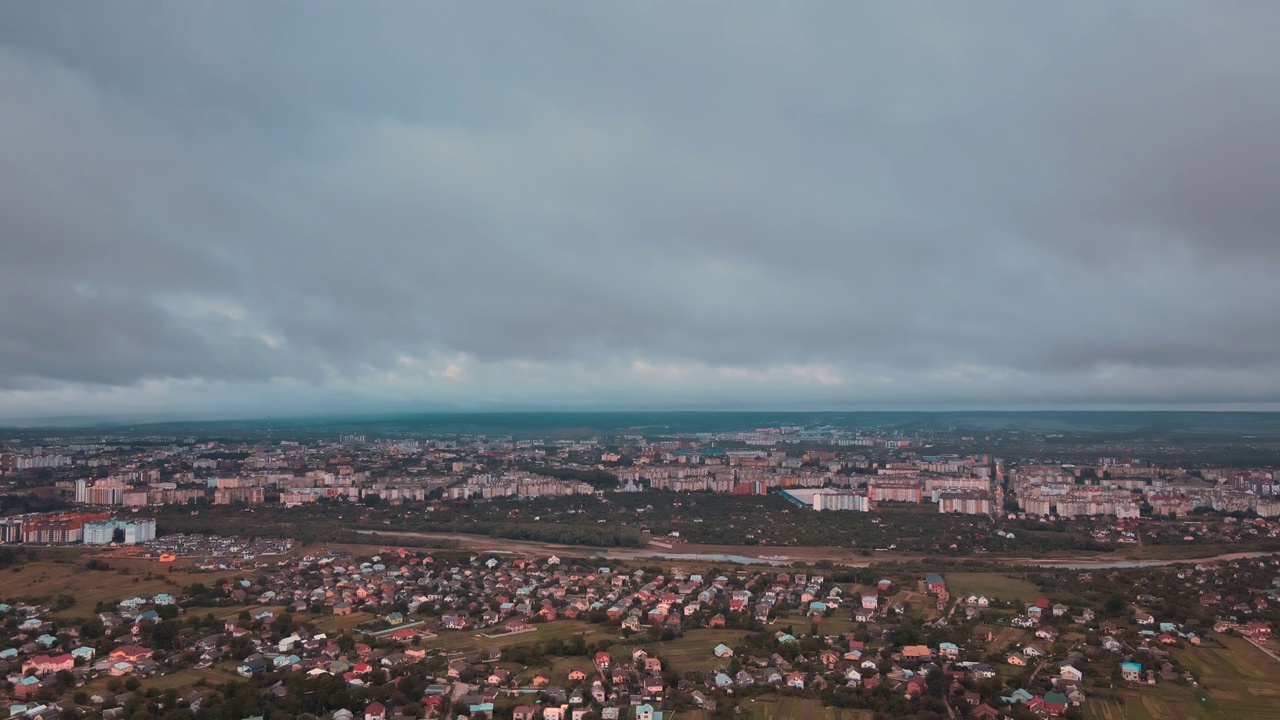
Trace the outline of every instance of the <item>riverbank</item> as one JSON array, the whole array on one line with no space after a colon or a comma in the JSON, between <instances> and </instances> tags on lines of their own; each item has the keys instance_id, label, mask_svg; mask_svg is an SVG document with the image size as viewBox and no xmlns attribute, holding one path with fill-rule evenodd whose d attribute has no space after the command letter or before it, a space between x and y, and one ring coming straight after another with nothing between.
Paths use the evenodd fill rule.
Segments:
<instances>
[{"instance_id":1,"label":"riverbank","mask_svg":"<svg viewBox=\"0 0 1280 720\"><path fill-rule=\"evenodd\" d=\"M584 557L599 557L616 560L678 560L783 566L798 562L811 564L824 561L843 567L867 567L882 563L923 561L953 563L960 559L1001 562L1024 566L1078 570L1118 568L1152 567L1213 562L1276 555L1280 552L1248 551L1225 553L1194 557L1145 557L1140 553L1032 557L977 555L961 558L913 553L876 552L869 556L846 548L713 545L682 543L670 546L653 544L645 548L608 548L507 539L473 534L357 530L358 534L394 544L395 537L452 542L461 549L502 554L566 555Z\"/></svg>"}]
</instances>

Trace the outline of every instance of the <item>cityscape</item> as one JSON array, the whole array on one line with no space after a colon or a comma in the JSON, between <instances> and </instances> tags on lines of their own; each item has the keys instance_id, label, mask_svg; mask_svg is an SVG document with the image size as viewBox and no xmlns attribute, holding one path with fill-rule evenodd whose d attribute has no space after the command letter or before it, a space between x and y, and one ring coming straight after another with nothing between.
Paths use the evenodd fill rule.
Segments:
<instances>
[{"instance_id":1,"label":"cityscape","mask_svg":"<svg viewBox=\"0 0 1280 720\"><path fill-rule=\"evenodd\" d=\"M1152 426L1111 442L1114 455L1093 455L1110 428L1066 415L1049 431L1016 412L992 418L968 413L820 417L807 423L715 431L677 429L706 419L679 415L664 429L624 426L642 417L621 413L605 431L582 428L577 417L540 416L544 429L497 433L415 430L416 418L399 418L388 437L353 430L325 436L284 423L230 426L203 437L181 425L77 430L19 429L0 445L6 514L0 524L3 614L13 639L3 651L12 715L178 713L188 716L443 717L556 719L781 716L1014 718L1123 716L1135 707L1176 708L1189 701L1225 717L1266 717L1279 647L1271 640L1280 609L1280 467L1227 462L1239 443L1272 452L1280 435L1250 436L1255 416L1219 416L1193 443L1172 444L1164 425L1198 418L1147 413Z\"/></svg>"}]
</instances>

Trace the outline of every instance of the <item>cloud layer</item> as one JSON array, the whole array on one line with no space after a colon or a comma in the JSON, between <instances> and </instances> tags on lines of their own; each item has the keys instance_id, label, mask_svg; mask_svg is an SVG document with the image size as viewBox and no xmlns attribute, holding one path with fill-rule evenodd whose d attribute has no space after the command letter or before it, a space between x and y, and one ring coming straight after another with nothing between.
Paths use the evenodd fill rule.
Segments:
<instances>
[{"instance_id":1,"label":"cloud layer","mask_svg":"<svg viewBox=\"0 0 1280 720\"><path fill-rule=\"evenodd\" d=\"M147 412L231 414L454 407L970 407L1276 404L1280 398L1280 138L1279 7L1271 4L1080 3L952 8L935 3L517 3L498 12L469 4L88 3L0 3L0 417Z\"/></svg>"}]
</instances>

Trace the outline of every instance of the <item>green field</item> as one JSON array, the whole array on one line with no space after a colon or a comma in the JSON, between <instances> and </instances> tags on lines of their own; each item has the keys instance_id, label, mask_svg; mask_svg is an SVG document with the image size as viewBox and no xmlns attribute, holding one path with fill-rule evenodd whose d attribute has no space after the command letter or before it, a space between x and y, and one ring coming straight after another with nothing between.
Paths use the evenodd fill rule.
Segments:
<instances>
[{"instance_id":1,"label":"green field","mask_svg":"<svg viewBox=\"0 0 1280 720\"><path fill-rule=\"evenodd\" d=\"M873 713L867 710L846 709L825 707L816 699L770 696L747 701L742 705L744 716L750 720L871 720Z\"/></svg>"},{"instance_id":2,"label":"green field","mask_svg":"<svg viewBox=\"0 0 1280 720\"><path fill-rule=\"evenodd\" d=\"M1280 720L1280 664L1240 638L1220 636L1224 648L1188 647L1173 651L1181 664L1200 677L1201 688L1173 683L1122 691L1123 702L1091 702L1086 704L1086 717L1096 720L1163 720L1167 718L1186 718L1192 720L1222 720L1244 718L1255 720Z\"/></svg>"},{"instance_id":3,"label":"green field","mask_svg":"<svg viewBox=\"0 0 1280 720\"><path fill-rule=\"evenodd\" d=\"M952 597L961 598L971 595L981 595L992 599L1015 600L1022 602L1031 602L1044 594L1033 584L1018 577L999 573L989 572L987 573L950 573L945 576Z\"/></svg>"}]
</instances>

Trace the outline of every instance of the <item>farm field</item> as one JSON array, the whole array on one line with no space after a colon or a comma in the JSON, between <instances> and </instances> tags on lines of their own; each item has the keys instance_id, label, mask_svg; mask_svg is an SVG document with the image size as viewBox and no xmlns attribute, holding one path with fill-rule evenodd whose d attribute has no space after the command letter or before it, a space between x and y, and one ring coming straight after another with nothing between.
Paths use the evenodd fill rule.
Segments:
<instances>
[{"instance_id":1,"label":"farm field","mask_svg":"<svg viewBox=\"0 0 1280 720\"><path fill-rule=\"evenodd\" d=\"M748 720L871 720L874 714L870 711L863 710L823 707L819 700L791 697L757 697L754 702L749 701L744 704L745 716Z\"/></svg>"},{"instance_id":2,"label":"farm field","mask_svg":"<svg viewBox=\"0 0 1280 720\"><path fill-rule=\"evenodd\" d=\"M1090 720L1152 720L1150 713L1142 703L1139 696L1133 693L1133 696L1125 695L1125 702L1090 700L1085 706L1084 716Z\"/></svg>"},{"instance_id":3,"label":"farm field","mask_svg":"<svg viewBox=\"0 0 1280 720\"><path fill-rule=\"evenodd\" d=\"M1181 720L1223 720L1239 718L1269 718L1280 717L1276 714L1256 713L1252 711L1242 711L1235 707L1226 706L1210 701L1201 702L1202 694L1195 692L1195 688L1165 686L1154 688L1146 688L1140 691L1125 691L1121 693L1123 702L1111 701L1089 702L1085 708L1085 717L1095 720L1163 720L1167 718L1177 718Z\"/></svg>"},{"instance_id":4,"label":"farm field","mask_svg":"<svg viewBox=\"0 0 1280 720\"><path fill-rule=\"evenodd\" d=\"M1041 591L1033 584L1020 578L998 573L950 573L945 576L951 596L961 598L970 595L981 595L992 599L1011 600L1030 602L1041 596Z\"/></svg>"},{"instance_id":5,"label":"farm field","mask_svg":"<svg viewBox=\"0 0 1280 720\"><path fill-rule=\"evenodd\" d=\"M1172 684L1123 692L1124 702L1092 702L1086 705L1086 717L1096 720L1162 720L1166 718L1187 718L1191 720L1223 720L1241 718L1264 720L1280 720L1280 664L1255 648L1242 638L1218 636L1225 648L1191 647L1175 650L1176 657L1185 667L1198 674L1202 686L1198 688Z\"/></svg>"}]
</instances>

